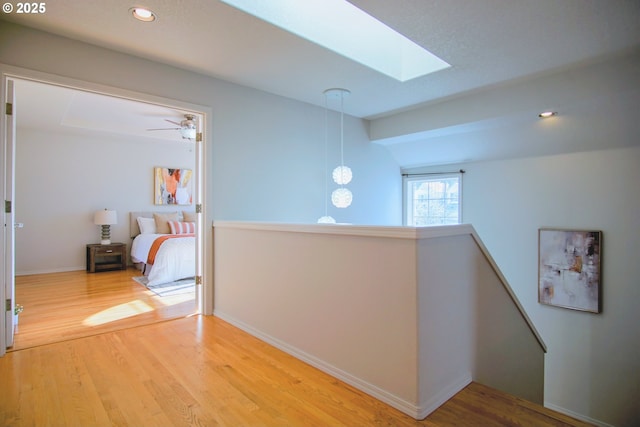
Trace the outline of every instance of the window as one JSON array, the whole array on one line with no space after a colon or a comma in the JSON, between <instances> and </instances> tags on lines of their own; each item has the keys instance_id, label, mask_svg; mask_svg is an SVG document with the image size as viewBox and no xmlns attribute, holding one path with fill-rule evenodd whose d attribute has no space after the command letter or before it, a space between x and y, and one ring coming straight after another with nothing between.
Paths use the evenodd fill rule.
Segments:
<instances>
[{"instance_id":1,"label":"window","mask_svg":"<svg viewBox=\"0 0 640 427\"><path fill-rule=\"evenodd\" d=\"M404 190L404 214L405 225L412 226L429 226L457 224L461 223L461 188L462 184L461 173L441 174L405 175L403 180Z\"/></svg>"}]
</instances>

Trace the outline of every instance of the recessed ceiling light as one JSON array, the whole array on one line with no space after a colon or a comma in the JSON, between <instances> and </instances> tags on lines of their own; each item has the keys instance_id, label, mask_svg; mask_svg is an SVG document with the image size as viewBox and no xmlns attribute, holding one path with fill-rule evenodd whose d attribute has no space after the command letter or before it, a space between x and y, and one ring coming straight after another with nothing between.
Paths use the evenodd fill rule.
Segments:
<instances>
[{"instance_id":1,"label":"recessed ceiling light","mask_svg":"<svg viewBox=\"0 0 640 427\"><path fill-rule=\"evenodd\" d=\"M557 112L551 111L547 111L540 113L538 116L541 118L548 118L557 115Z\"/></svg>"},{"instance_id":2,"label":"recessed ceiling light","mask_svg":"<svg viewBox=\"0 0 640 427\"><path fill-rule=\"evenodd\" d=\"M359 63L402 82L410 80L451 66L422 47L345 0L220 0L227 4Z\"/></svg>"},{"instance_id":3,"label":"recessed ceiling light","mask_svg":"<svg viewBox=\"0 0 640 427\"><path fill-rule=\"evenodd\" d=\"M145 22L151 22L155 20L156 19L156 15L150 10L145 8L139 7L133 7L129 9L130 13L132 13L133 17L137 19L138 20Z\"/></svg>"}]
</instances>

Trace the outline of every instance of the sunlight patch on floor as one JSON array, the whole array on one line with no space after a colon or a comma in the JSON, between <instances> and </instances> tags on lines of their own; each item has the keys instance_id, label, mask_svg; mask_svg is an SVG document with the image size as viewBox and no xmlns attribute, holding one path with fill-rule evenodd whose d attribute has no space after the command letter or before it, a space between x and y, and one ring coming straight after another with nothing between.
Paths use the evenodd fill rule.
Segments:
<instances>
[{"instance_id":1,"label":"sunlight patch on floor","mask_svg":"<svg viewBox=\"0 0 640 427\"><path fill-rule=\"evenodd\" d=\"M164 297L156 295L151 295L157 305L161 305L167 307L186 302L190 300L194 300L194 295L192 291L188 293L181 294L170 296Z\"/></svg>"},{"instance_id":2,"label":"sunlight patch on floor","mask_svg":"<svg viewBox=\"0 0 640 427\"><path fill-rule=\"evenodd\" d=\"M85 319L82 323L86 326L96 326L131 317L154 310L154 308L142 301L138 300L134 300L129 302L112 307L92 315Z\"/></svg>"}]
</instances>

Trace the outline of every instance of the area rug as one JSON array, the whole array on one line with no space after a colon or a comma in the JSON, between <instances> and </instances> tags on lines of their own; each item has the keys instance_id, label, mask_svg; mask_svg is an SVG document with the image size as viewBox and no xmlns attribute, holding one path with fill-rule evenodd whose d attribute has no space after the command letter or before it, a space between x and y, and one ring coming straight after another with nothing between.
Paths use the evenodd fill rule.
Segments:
<instances>
[{"instance_id":1,"label":"area rug","mask_svg":"<svg viewBox=\"0 0 640 427\"><path fill-rule=\"evenodd\" d=\"M171 296L195 292L195 278L188 278L153 286L148 286L148 278L145 276L132 277L136 282L144 286L157 295L162 297L167 296Z\"/></svg>"}]
</instances>

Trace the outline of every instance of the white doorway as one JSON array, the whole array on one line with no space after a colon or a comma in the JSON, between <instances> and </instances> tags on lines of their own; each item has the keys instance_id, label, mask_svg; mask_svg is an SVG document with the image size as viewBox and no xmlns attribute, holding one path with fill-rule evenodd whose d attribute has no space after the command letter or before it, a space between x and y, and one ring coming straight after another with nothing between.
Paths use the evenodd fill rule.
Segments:
<instances>
[{"instance_id":1,"label":"white doorway","mask_svg":"<svg viewBox=\"0 0 640 427\"><path fill-rule=\"evenodd\" d=\"M112 173L129 177L131 184L139 181L144 174L152 174L149 163L144 161L150 150L167 150L174 144L182 143L180 150L188 151L193 160L194 186L193 205L203 206L204 182L204 144L200 140L186 145L173 135L174 122L187 113L194 115L200 132L205 133L207 108L166 99L78 82L74 82L21 70L25 73L3 74L3 82L12 81L17 88L13 117L17 124L17 143L19 147L22 129L31 126L27 132L45 134L46 119L57 121L59 126L65 126L71 137L50 135L51 146L42 148L41 152L29 154L30 174L41 185L50 189L44 200L31 200L29 194L21 194L19 185L16 193L12 221L24 223L24 228L16 231L16 274L34 274L84 268L84 258L78 256L78 241L67 254L52 261L52 257L61 251L61 243L82 235L87 244L98 238L99 230L90 223L93 207L86 203L79 202L60 188L72 181L86 183L86 190L75 195L78 200L85 199L101 205L120 203L120 240L129 239L128 211L153 210L153 187L135 196L129 187L123 186L118 197L105 196L104 188L98 188L101 181L110 181L110 176L91 178L91 174L105 174L90 166L98 159L108 162ZM77 151L84 153L73 159L56 157L55 143L58 138L73 139L78 143L86 142L87 146ZM197 235L197 274L204 280L204 262L203 207L199 216ZM76 223L76 231L61 230L62 224L35 220L36 216L45 217L52 213L58 217L66 217L67 223ZM38 164L59 165L59 174L37 175ZM108 140L130 143L131 149L114 154L115 148L108 146ZM16 150L17 170L24 164L20 150ZM6 225L3 231L3 255L7 248ZM65 102L52 100L55 93L67 97ZM0 355L4 354L7 338L3 333ZM203 312L204 295L199 295L199 310ZM185 167L166 163L154 165L162 167ZM29 232L29 240L21 243L23 232ZM53 250L43 243L53 241L57 243ZM118 157L131 160L124 165L117 162ZM36 262L20 262L26 256L34 258ZM166 128L166 131L146 131L153 128ZM10 330L7 319L1 330ZM45 245L44 251L32 250ZM39 229L29 230L32 225ZM23 165L21 174L26 173ZM1 298L6 299L6 291ZM75 164L72 171L68 169Z\"/></svg>"}]
</instances>

